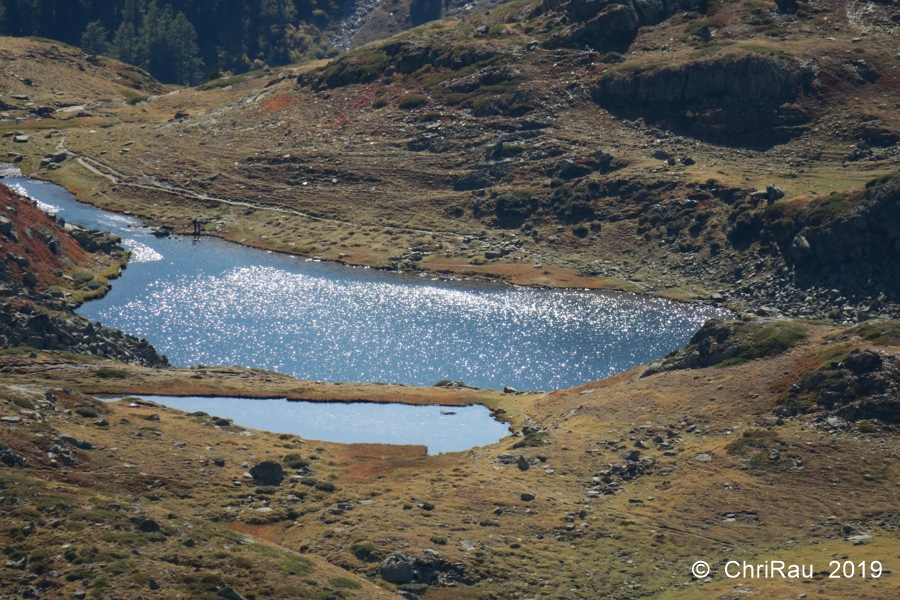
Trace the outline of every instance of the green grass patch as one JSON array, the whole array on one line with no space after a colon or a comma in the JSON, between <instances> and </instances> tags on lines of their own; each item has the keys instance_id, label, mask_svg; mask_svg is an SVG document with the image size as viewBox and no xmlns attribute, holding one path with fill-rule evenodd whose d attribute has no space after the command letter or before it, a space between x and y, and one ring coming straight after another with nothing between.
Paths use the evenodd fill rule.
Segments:
<instances>
[{"instance_id":1,"label":"green grass patch","mask_svg":"<svg viewBox=\"0 0 900 600\"><path fill-rule=\"evenodd\" d=\"M121 513L116 511L96 509L94 510L73 513L69 518L70 520L77 521L82 521L96 523L103 523L121 518Z\"/></svg>"},{"instance_id":2,"label":"green grass patch","mask_svg":"<svg viewBox=\"0 0 900 600\"><path fill-rule=\"evenodd\" d=\"M875 433L879 430L874 424L867 420L860 420L857 424L860 433L867 434Z\"/></svg>"},{"instance_id":3,"label":"green grass patch","mask_svg":"<svg viewBox=\"0 0 900 600\"><path fill-rule=\"evenodd\" d=\"M630 74L635 75L655 70L668 65L672 62L668 60L662 60L646 63L631 63L619 66L611 70L602 76L600 80L608 79L614 76Z\"/></svg>"},{"instance_id":4,"label":"green grass patch","mask_svg":"<svg viewBox=\"0 0 900 600\"><path fill-rule=\"evenodd\" d=\"M125 561L118 561L113 563L106 566L104 570L108 573L116 575L123 574L132 570L133 566L131 562Z\"/></svg>"},{"instance_id":5,"label":"green grass patch","mask_svg":"<svg viewBox=\"0 0 900 600\"><path fill-rule=\"evenodd\" d=\"M218 89L246 82L248 79L247 75L242 74L226 77L218 78L204 83L196 87L197 90L204 91L212 89Z\"/></svg>"},{"instance_id":6,"label":"green grass patch","mask_svg":"<svg viewBox=\"0 0 900 600\"><path fill-rule=\"evenodd\" d=\"M810 202L807 206L806 221L811 225L819 225L833 221L841 217L847 216L856 205L855 198L848 198L845 194L837 193L833 193L825 198L818 198Z\"/></svg>"},{"instance_id":7,"label":"green grass patch","mask_svg":"<svg viewBox=\"0 0 900 600\"><path fill-rule=\"evenodd\" d=\"M779 438L775 432L763 429L751 429L746 431L738 438L726 445L725 449L729 455L740 456L745 454L750 450L758 450L764 448L770 448L776 446L783 446L784 442Z\"/></svg>"},{"instance_id":8,"label":"green grass patch","mask_svg":"<svg viewBox=\"0 0 900 600\"><path fill-rule=\"evenodd\" d=\"M112 532L100 536L101 540L109 543L135 545L143 545L149 543L145 535L129 532Z\"/></svg>"},{"instance_id":9,"label":"green grass patch","mask_svg":"<svg viewBox=\"0 0 900 600\"><path fill-rule=\"evenodd\" d=\"M379 48L365 47L348 52L337 59L324 69L319 76L319 81L328 87L337 87L354 83L367 83L373 81L382 75L389 64L389 57Z\"/></svg>"},{"instance_id":10,"label":"green grass patch","mask_svg":"<svg viewBox=\"0 0 900 600\"><path fill-rule=\"evenodd\" d=\"M504 142L501 147L500 155L505 156L512 156L520 154L526 149L523 145L514 143L508 143Z\"/></svg>"},{"instance_id":11,"label":"green grass patch","mask_svg":"<svg viewBox=\"0 0 900 600\"><path fill-rule=\"evenodd\" d=\"M80 50L80 49L70 44L60 41L37 36L28 36L27 40L28 39L38 42L46 43L63 47L67 48L76 49Z\"/></svg>"},{"instance_id":12,"label":"green grass patch","mask_svg":"<svg viewBox=\"0 0 900 600\"><path fill-rule=\"evenodd\" d=\"M108 379L112 378L117 379L123 379L128 377L128 371L121 369L114 368L108 367L101 367L94 372L96 376L101 378Z\"/></svg>"},{"instance_id":13,"label":"green grass patch","mask_svg":"<svg viewBox=\"0 0 900 600\"><path fill-rule=\"evenodd\" d=\"M715 28L719 26L719 21L715 19L697 19L688 23L684 30L686 36L688 37L700 34L704 27L710 28Z\"/></svg>"},{"instance_id":14,"label":"green grass patch","mask_svg":"<svg viewBox=\"0 0 900 600\"><path fill-rule=\"evenodd\" d=\"M418 94L407 94L399 99L398 103L398 107L405 110L414 109L424 105L428 103L428 97Z\"/></svg>"},{"instance_id":15,"label":"green grass patch","mask_svg":"<svg viewBox=\"0 0 900 600\"><path fill-rule=\"evenodd\" d=\"M126 103L130 105L134 105L147 100L149 96L141 94L135 91L131 90L122 90L122 93L125 98Z\"/></svg>"},{"instance_id":16,"label":"green grass patch","mask_svg":"<svg viewBox=\"0 0 900 600\"><path fill-rule=\"evenodd\" d=\"M534 433L530 433L526 435L520 440L513 445L513 448L536 447L544 446L548 435L546 432L538 432Z\"/></svg>"},{"instance_id":17,"label":"green grass patch","mask_svg":"<svg viewBox=\"0 0 900 600\"><path fill-rule=\"evenodd\" d=\"M353 544L350 548L351 553L356 554L365 552L366 553L370 552L374 550L374 546L372 543L364 541L358 541Z\"/></svg>"},{"instance_id":18,"label":"green grass patch","mask_svg":"<svg viewBox=\"0 0 900 600\"><path fill-rule=\"evenodd\" d=\"M42 515L38 511L33 508L29 507L22 507L13 510L10 514L21 519L35 521L41 521Z\"/></svg>"},{"instance_id":19,"label":"green grass patch","mask_svg":"<svg viewBox=\"0 0 900 600\"><path fill-rule=\"evenodd\" d=\"M779 58L785 59L793 57L792 53L762 45L741 45L740 48L756 53L768 55L773 55Z\"/></svg>"},{"instance_id":20,"label":"green grass patch","mask_svg":"<svg viewBox=\"0 0 900 600\"><path fill-rule=\"evenodd\" d=\"M80 416L87 418L97 418L99 415L98 411L95 408L87 406L82 406L76 408L75 412Z\"/></svg>"},{"instance_id":21,"label":"green grass patch","mask_svg":"<svg viewBox=\"0 0 900 600\"><path fill-rule=\"evenodd\" d=\"M803 324L792 322L782 322L765 326L752 334L752 347L742 351L741 355L751 359L772 356L788 351L798 342L808 337L808 330Z\"/></svg>"},{"instance_id":22,"label":"green grass patch","mask_svg":"<svg viewBox=\"0 0 900 600\"><path fill-rule=\"evenodd\" d=\"M303 459L299 453L289 453L283 457L282 462L286 467L294 469L300 469L305 467L309 465L309 462Z\"/></svg>"},{"instance_id":23,"label":"green grass patch","mask_svg":"<svg viewBox=\"0 0 900 600\"><path fill-rule=\"evenodd\" d=\"M322 482L320 481L314 485L315 489L325 492L334 492L336 488L334 484L330 482Z\"/></svg>"},{"instance_id":24,"label":"green grass patch","mask_svg":"<svg viewBox=\"0 0 900 600\"><path fill-rule=\"evenodd\" d=\"M741 364L748 361L777 355L792 349L796 343L808 337L807 327L803 323L792 321L784 321L763 325L751 323L737 329L734 336L745 339L739 344L738 352L735 356L716 365L719 368Z\"/></svg>"},{"instance_id":25,"label":"green grass patch","mask_svg":"<svg viewBox=\"0 0 900 600\"><path fill-rule=\"evenodd\" d=\"M701 58L713 54L719 49L733 45L736 42L730 41L716 41L714 42L697 44L694 51L691 55L691 58Z\"/></svg>"},{"instance_id":26,"label":"green grass patch","mask_svg":"<svg viewBox=\"0 0 900 600\"><path fill-rule=\"evenodd\" d=\"M769 468L773 463L769 458L769 454L766 450L762 450L753 454L747 463L750 468L761 470Z\"/></svg>"},{"instance_id":27,"label":"green grass patch","mask_svg":"<svg viewBox=\"0 0 900 600\"><path fill-rule=\"evenodd\" d=\"M310 559L294 554L285 554L279 562L279 570L283 573L289 575L302 576L307 575L313 571L315 567L314 563Z\"/></svg>"},{"instance_id":28,"label":"green grass patch","mask_svg":"<svg viewBox=\"0 0 900 600\"><path fill-rule=\"evenodd\" d=\"M31 410L35 410L35 405L29 400L25 398L19 397L13 397L12 400L13 404L21 408Z\"/></svg>"},{"instance_id":29,"label":"green grass patch","mask_svg":"<svg viewBox=\"0 0 900 600\"><path fill-rule=\"evenodd\" d=\"M855 333L867 341L875 345L886 346L900 346L900 323L893 321L887 321L885 322L873 322L864 324L855 328Z\"/></svg>"},{"instance_id":30,"label":"green grass patch","mask_svg":"<svg viewBox=\"0 0 900 600\"><path fill-rule=\"evenodd\" d=\"M357 589L361 588L361 584L351 579L342 577L335 577L328 580L330 584L336 588L343 589Z\"/></svg>"},{"instance_id":31,"label":"green grass patch","mask_svg":"<svg viewBox=\"0 0 900 600\"><path fill-rule=\"evenodd\" d=\"M624 56L617 52L610 52L602 55L597 58L597 62L600 62L606 64L610 64L620 62L624 60Z\"/></svg>"},{"instance_id":32,"label":"green grass patch","mask_svg":"<svg viewBox=\"0 0 900 600\"><path fill-rule=\"evenodd\" d=\"M89 580L95 578L96 574L89 570L84 569L80 569L71 572L65 575L65 580L71 582L85 580Z\"/></svg>"}]
</instances>

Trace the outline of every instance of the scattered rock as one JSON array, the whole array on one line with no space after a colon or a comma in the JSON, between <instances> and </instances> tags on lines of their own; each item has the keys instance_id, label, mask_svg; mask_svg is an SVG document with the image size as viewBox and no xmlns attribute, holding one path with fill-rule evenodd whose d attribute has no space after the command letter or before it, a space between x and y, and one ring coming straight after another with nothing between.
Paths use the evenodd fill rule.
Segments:
<instances>
[{"instance_id":1,"label":"scattered rock","mask_svg":"<svg viewBox=\"0 0 900 600\"><path fill-rule=\"evenodd\" d=\"M217 595L227 600L243 600L243 597L239 594L231 587L226 587L216 593Z\"/></svg>"},{"instance_id":2,"label":"scattered rock","mask_svg":"<svg viewBox=\"0 0 900 600\"><path fill-rule=\"evenodd\" d=\"M0 442L0 462L10 467L14 467L16 466L25 468L26 464L26 459L22 456L16 453L7 445Z\"/></svg>"},{"instance_id":3,"label":"scattered rock","mask_svg":"<svg viewBox=\"0 0 900 600\"><path fill-rule=\"evenodd\" d=\"M146 533L155 533L159 532L161 528L157 522L151 519L146 519L141 522L138 529Z\"/></svg>"}]
</instances>

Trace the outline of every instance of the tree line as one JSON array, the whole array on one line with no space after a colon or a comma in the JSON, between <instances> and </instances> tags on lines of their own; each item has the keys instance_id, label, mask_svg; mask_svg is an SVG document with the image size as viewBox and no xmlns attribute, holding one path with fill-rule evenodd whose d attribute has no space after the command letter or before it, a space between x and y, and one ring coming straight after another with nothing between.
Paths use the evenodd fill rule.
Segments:
<instances>
[{"instance_id":1,"label":"tree line","mask_svg":"<svg viewBox=\"0 0 900 600\"><path fill-rule=\"evenodd\" d=\"M336 0L176 0L163 4L153 0L0 0L0 35L44 37L80 46L94 53L107 55L144 68L162 82L196 85L209 73L233 72L238 73L268 65L273 66L324 57L334 53L321 29L341 13Z\"/></svg>"}]
</instances>

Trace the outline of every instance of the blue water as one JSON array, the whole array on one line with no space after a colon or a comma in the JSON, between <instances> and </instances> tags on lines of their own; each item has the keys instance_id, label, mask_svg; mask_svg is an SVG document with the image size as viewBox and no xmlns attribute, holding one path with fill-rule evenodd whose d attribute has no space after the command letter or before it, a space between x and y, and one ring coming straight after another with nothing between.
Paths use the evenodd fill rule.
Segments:
<instances>
[{"instance_id":1,"label":"blue water","mask_svg":"<svg viewBox=\"0 0 900 600\"><path fill-rule=\"evenodd\" d=\"M463 407L415 406L399 404L296 402L279 399L255 400L243 398L218 397L214 398L157 396L143 395L139 397L187 412L203 411L211 415L233 419L236 424L255 429L298 435L302 438L344 443L370 443L426 445L430 454L461 451L473 447L494 443L509 434L507 426L490 418L488 409L480 405ZM455 412L455 415L441 415L442 410Z\"/></svg>"},{"instance_id":2,"label":"blue water","mask_svg":"<svg viewBox=\"0 0 900 600\"><path fill-rule=\"evenodd\" d=\"M86 303L78 313L148 340L175 365L238 365L269 369L311 380L377 382L430 385L442 379L460 380L478 387L501 388L504 384L521 390L549 390L584 384L653 360L686 343L707 318L726 315L725 311L632 294L573 290L542 290L471 281L437 281L415 275L349 267L252 249L210 237L155 238L134 219L78 203L65 189L51 184L21 178L3 180L8 185L20 188L70 222L117 233L133 253L132 262L105 298Z\"/></svg>"}]
</instances>

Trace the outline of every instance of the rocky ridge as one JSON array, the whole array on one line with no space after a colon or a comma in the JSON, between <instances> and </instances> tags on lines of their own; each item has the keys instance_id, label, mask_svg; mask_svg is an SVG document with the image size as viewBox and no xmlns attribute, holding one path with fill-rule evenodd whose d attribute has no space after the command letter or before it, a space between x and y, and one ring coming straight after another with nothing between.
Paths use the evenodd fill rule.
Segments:
<instances>
[{"instance_id":1,"label":"rocky ridge","mask_svg":"<svg viewBox=\"0 0 900 600\"><path fill-rule=\"evenodd\" d=\"M58 313L27 303L1 302L0 307L0 348L11 348L25 346L38 350L49 350L82 354L112 359L123 363L154 367L170 366L164 355L159 355L146 339L140 339L115 329L91 322L85 318L68 311Z\"/></svg>"},{"instance_id":2,"label":"rocky ridge","mask_svg":"<svg viewBox=\"0 0 900 600\"><path fill-rule=\"evenodd\" d=\"M158 354L148 342L76 315L71 309L84 298L103 294L108 288L109 268L118 270L127 253L119 244L120 238L112 234L67 223L62 218L44 213L32 199L14 192L0 182L0 253L5 254L0 266L0 347L5 349L26 346L32 349L75 353L113 359L124 363L155 367L169 365L167 358Z\"/></svg>"}]
</instances>

